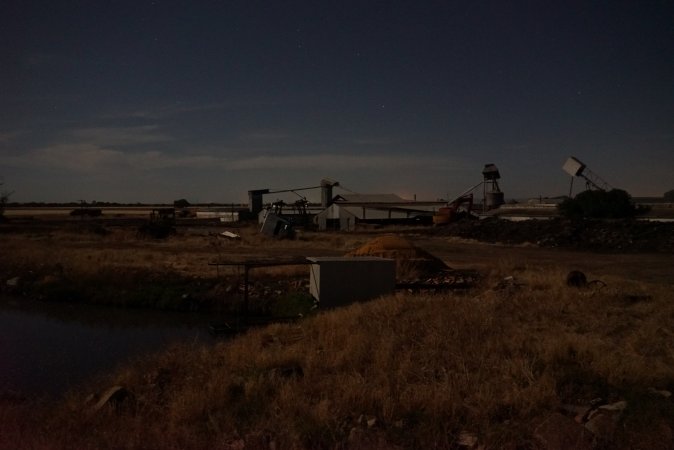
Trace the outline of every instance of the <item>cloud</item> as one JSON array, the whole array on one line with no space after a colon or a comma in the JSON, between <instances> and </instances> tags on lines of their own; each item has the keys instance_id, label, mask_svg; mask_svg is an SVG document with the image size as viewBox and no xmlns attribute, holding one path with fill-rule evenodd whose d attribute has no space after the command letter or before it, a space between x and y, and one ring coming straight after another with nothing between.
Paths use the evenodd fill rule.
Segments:
<instances>
[{"instance_id":1,"label":"cloud","mask_svg":"<svg viewBox=\"0 0 674 450\"><path fill-rule=\"evenodd\" d=\"M134 145L173 141L172 137L160 131L159 127L155 125L147 125L145 126L119 127L95 127L74 129L66 133L66 140L78 143L88 143L104 147L111 146L117 146Z\"/></svg>"},{"instance_id":2,"label":"cloud","mask_svg":"<svg viewBox=\"0 0 674 450\"><path fill-rule=\"evenodd\" d=\"M128 160L123 152L106 149L90 144L62 144L34 150L22 155L6 156L0 157L0 162L4 165L26 168L55 169L63 169L75 172L86 172L95 171L105 168L113 168L117 169L128 166Z\"/></svg>"},{"instance_id":3,"label":"cloud","mask_svg":"<svg viewBox=\"0 0 674 450\"><path fill-rule=\"evenodd\" d=\"M213 155L175 155L157 150L138 152L128 152L88 143L76 143L74 144L61 144L37 149L20 156L0 156L0 164L18 167L65 170L80 173L104 173L122 170L149 171L173 168L185 168L197 170L220 169L229 171L322 169L326 171L337 170L350 170L395 171L416 169L435 170L461 169L464 165L450 159L433 156L416 156L383 154L377 155L361 155L334 153L311 155L260 155L252 157L228 157Z\"/></svg>"},{"instance_id":4,"label":"cloud","mask_svg":"<svg viewBox=\"0 0 674 450\"><path fill-rule=\"evenodd\" d=\"M290 135L273 130L260 130L246 134L240 145L226 148L190 147L190 154L176 153L177 141L157 125L118 127L87 127L68 130L62 133L58 143L37 148L18 154L0 154L0 163L7 166L53 170L61 170L81 174L112 174L124 171L143 172L174 168L201 170L245 171L266 170L312 170L331 171L344 170L395 171L399 172L416 169L449 171L463 168L464 164L455 159L433 155L416 156L412 153L386 152L371 153L343 151L335 147L319 152L307 153L301 149L289 154L272 150L275 141L294 138ZM0 142L3 138L10 139L10 135L0 135Z\"/></svg>"},{"instance_id":5,"label":"cloud","mask_svg":"<svg viewBox=\"0 0 674 450\"><path fill-rule=\"evenodd\" d=\"M437 169L448 168L452 162L449 158L441 158L429 156L413 156L388 154L372 155L359 155L336 153L327 153L316 155L288 155L276 156L272 155L260 156L229 161L227 166L236 170L281 169L299 169L356 170L363 169L374 170L400 170L420 168L429 169Z\"/></svg>"},{"instance_id":6,"label":"cloud","mask_svg":"<svg viewBox=\"0 0 674 450\"><path fill-rule=\"evenodd\" d=\"M0 144L4 144L13 141L22 134L20 131L12 131L10 132L0 132Z\"/></svg>"},{"instance_id":7,"label":"cloud","mask_svg":"<svg viewBox=\"0 0 674 450\"><path fill-rule=\"evenodd\" d=\"M138 109L131 111L124 111L115 113L107 114L100 116L101 119L150 119L154 120L163 119L184 114L186 114L224 109L233 107L238 105L235 103L221 102L198 105L189 105L179 102L162 106L151 107L144 109Z\"/></svg>"},{"instance_id":8,"label":"cloud","mask_svg":"<svg viewBox=\"0 0 674 450\"><path fill-rule=\"evenodd\" d=\"M390 138L375 137L373 138L358 138L353 140L353 143L357 145L372 146L384 146L393 144L395 141Z\"/></svg>"},{"instance_id":9,"label":"cloud","mask_svg":"<svg viewBox=\"0 0 674 450\"><path fill-rule=\"evenodd\" d=\"M261 130L247 133L241 135L239 139L246 142L264 142L284 140L291 139L295 137L291 134L287 133L271 131Z\"/></svg>"}]
</instances>

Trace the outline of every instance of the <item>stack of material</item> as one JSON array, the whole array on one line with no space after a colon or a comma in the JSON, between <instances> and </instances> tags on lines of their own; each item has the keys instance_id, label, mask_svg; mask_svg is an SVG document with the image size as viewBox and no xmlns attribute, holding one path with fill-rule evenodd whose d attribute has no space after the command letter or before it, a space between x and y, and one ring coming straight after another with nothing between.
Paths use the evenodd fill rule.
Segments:
<instances>
[{"instance_id":1,"label":"stack of material","mask_svg":"<svg viewBox=\"0 0 674 450\"><path fill-rule=\"evenodd\" d=\"M396 262L396 271L398 280L430 276L440 272L451 270L444 262L426 251L418 248L408 240L396 235L389 234L373 239L357 249L347 254L346 256L373 256L394 259Z\"/></svg>"}]
</instances>

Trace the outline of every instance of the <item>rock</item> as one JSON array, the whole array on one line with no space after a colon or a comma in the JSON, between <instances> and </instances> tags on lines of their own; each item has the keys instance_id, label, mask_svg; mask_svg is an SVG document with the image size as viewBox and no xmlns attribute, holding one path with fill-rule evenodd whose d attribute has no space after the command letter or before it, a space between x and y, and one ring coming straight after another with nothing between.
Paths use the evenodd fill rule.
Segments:
<instances>
[{"instance_id":1,"label":"rock","mask_svg":"<svg viewBox=\"0 0 674 450\"><path fill-rule=\"evenodd\" d=\"M605 400L600 397L598 397L591 400L590 399L590 404L592 407L596 407L602 404L604 401Z\"/></svg>"},{"instance_id":2,"label":"rock","mask_svg":"<svg viewBox=\"0 0 674 450\"><path fill-rule=\"evenodd\" d=\"M542 423L534 430L534 437L540 444L543 449L548 450L564 450L568 449L583 450L592 450L593 446L592 434L586 428L560 413L553 413Z\"/></svg>"},{"instance_id":3,"label":"rock","mask_svg":"<svg viewBox=\"0 0 674 450\"><path fill-rule=\"evenodd\" d=\"M609 414L599 413L593 415L585 424L585 428L594 434L597 439L603 442L609 442L613 439L617 426L616 419Z\"/></svg>"},{"instance_id":4,"label":"rock","mask_svg":"<svg viewBox=\"0 0 674 450\"><path fill-rule=\"evenodd\" d=\"M648 392L653 395L660 396L664 398L669 398L673 395L670 391L666 390L658 390L652 387L648 388Z\"/></svg>"},{"instance_id":5,"label":"rock","mask_svg":"<svg viewBox=\"0 0 674 450\"><path fill-rule=\"evenodd\" d=\"M9 287L17 287L20 281L20 277L17 276L9 279L6 281L6 285Z\"/></svg>"},{"instance_id":6,"label":"rock","mask_svg":"<svg viewBox=\"0 0 674 450\"><path fill-rule=\"evenodd\" d=\"M587 279L586 275L582 272L577 270L573 270L568 273L566 278L566 282L567 286L574 287L583 287L587 285Z\"/></svg>"},{"instance_id":7,"label":"rock","mask_svg":"<svg viewBox=\"0 0 674 450\"><path fill-rule=\"evenodd\" d=\"M371 418L367 420L367 427L370 428L375 427L377 423L377 419L375 418Z\"/></svg>"},{"instance_id":8,"label":"rock","mask_svg":"<svg viewBox=\"0 0 674 450\"><path fill-rule=\"evenodd\" d=\"M348 438L348 442L352 444L355 443L359 442L363 437L365 433L362 429L355 427L354 427L350 429L350 430Z\"/></svg>"},{"instance_id":9,"label":"rock","mask_svg":"<svg viewBox=\"0 0 674 450\"><path fill-rule=\"evenodd\" d=\"M465 447L471 449L475 448L478 442L478 438L476 434L466 431L462 431L459 435L457 443L459 447Z\"/></svg>"},{"instance_id":10,"label":"rock","mask_svg":"<svg viewBox=\"0 0 674 450\"><path fill-rule=\"evenodd\" d=\"M605 411L609 411L620 412L624 411L627 407L628 405L627 401L619 401L617 402L601 406L600 405L598 409Z\"/></svg>"},{"instance_id":11,"label":"rock","mask_svg":"<svg viewBox=\"0 0 674 450\"><path fill-rule=\"evenodd\" d=\"M129 398L130 394L128 390L121 386L113 386L107 390L102 394L98 398L98 402L91 408L91 412L96 412L108 404L115 406L117 406ZM92 400L88 398L89 402Z\"/></svg>"},{"instance_id":12,"label":"rock","mask_svg":"<svg viewBox=\"0 0 674 450\"><path fill-rule=\"evenodd\" d=\"M623 412L629 406L625 400L599 406L588 415L585 427L588 430L600 441L605 443L611 441L617 429L617 424Z\"/></svg>"},{"instance_id":13,"label":"rock","mask_svg":"<svg viewBox=\"0 0 674 450\"><path fill-rule=\"evenodd\" d=\"M583 423L586 421L589 414L593 408L588 405L581 405L564 404L560 408L565 415L569 416L573 416L575 421L578 423Z\"/></svg>"}]
</instances>

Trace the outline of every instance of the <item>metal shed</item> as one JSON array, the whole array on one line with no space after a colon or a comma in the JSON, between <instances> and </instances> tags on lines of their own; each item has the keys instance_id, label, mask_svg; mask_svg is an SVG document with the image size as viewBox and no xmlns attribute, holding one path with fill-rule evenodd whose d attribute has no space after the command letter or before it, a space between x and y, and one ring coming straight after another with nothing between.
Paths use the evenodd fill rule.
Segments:
<instances>
[{"instance_id":1,"label":"metal shed","mask_svg":"<svg viewBox=\"0 0 674 450\"><path fill-rule=\"evenodd\" d=\"M395 260L391 259L375 257L310 257L306 259L310 262L310 294L319 301L320 308L329 308L346 305L354 302L367 300L392 293L395 289L395 275L396 265Z\"/></svg>"}]
</instances>

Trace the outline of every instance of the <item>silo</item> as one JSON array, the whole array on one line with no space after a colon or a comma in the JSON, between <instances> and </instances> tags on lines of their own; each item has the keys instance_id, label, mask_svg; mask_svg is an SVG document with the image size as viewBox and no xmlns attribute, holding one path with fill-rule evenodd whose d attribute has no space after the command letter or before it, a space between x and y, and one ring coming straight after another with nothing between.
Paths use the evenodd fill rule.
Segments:
<instances>
[{"instance_id":1,"label":"silo","mask_svg":"<svg viewBox=\"0 0 674 450\"><path fill-rule=\"evenodd\" d=\"M332 203L333 195L333 186L339 186L339 182L333 180L328 178L321 180L321 206L326 209Z\"/></svg>"},{"instance_id":2,"label":"silo","mask_svg":"<svg viewBox=\"0 0 674 450\"><path fill-rule=\"evenodd\" d=\"M484 201L483 211L484 211L496 208L505 203L504 198L504 193L501 191L497 180L500 179L500 173L498 169L495 165L490 163L485 165L482 173L484 178L483 184L484 192L483 203Z\"/></svg>"},{"instance_id":3,"label":"silo","mask_svg":"<svg viewBox=\"0 0 674 450\"><path fill-rule=\"evenodd\" d=\"M491 209L496 208L501 205L505 203L504 198L504 193L500 191L492 191L486 193L486 205L487 209Z\"/></svg>"}]
</instances>

